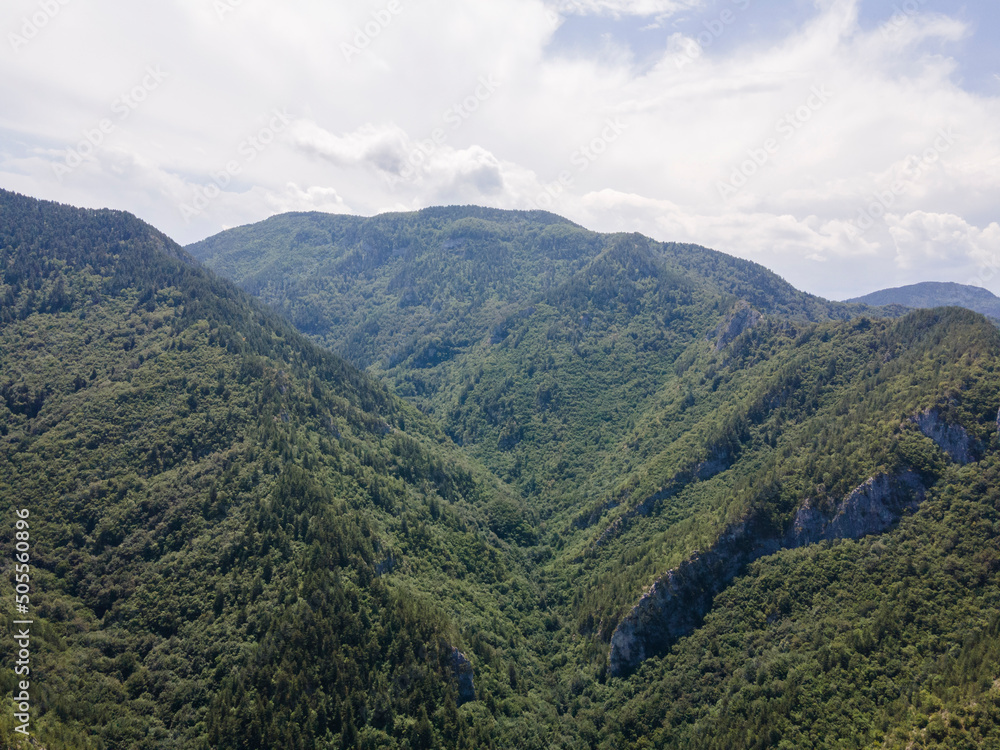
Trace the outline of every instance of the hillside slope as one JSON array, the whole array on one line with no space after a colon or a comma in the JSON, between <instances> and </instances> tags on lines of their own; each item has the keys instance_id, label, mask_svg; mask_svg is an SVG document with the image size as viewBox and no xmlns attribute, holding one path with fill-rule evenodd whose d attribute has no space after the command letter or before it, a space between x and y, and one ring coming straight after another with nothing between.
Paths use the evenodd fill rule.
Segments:
<instances>
[{"instance_id":1,"label":"hillside slope","mask_svg":"<svg viewBox=\"0 0 1000 750\"><path fill-rule=\"evenodd\" d=\"M452 437L520 491L542 523L513 534L494 516L494 527L529 552L543 601L555 613L545 636L551 655L554 707L575 717L574 729L560 728L564 747L866 747L872 744L959 747L971 737L995 737L997 652L991 645L997 589L997 506L989 479L996 470L1000 336L984 318L959 309L912 313L896 321L871 317L876 310L810 299L760 267L692 246L659 244L637 235L596 235L552 216L453 208L369 219L290 215L225 233L190 249L286 314L308 333L366 366L443 424ZM878 631L847 631L846 623L871 621L871 600L880 602ZM858 692L873 668L886 680L879 694ZM873 562L870 550L901 549L901 556ZM954 536L967 523L976 528L961 545ZM942 575L957 583L942 589L935 583ZM861 586L873 570L885 579ZM816 731L815 716L835 717ZM886 631L892 617L906 625Z\"/></svg>"},{"instance_id":2,"label":"hillside slope","mask_svg":"<svg viewBox=\"0 0 1000 750\"><path fill-rule=\"evenodd\" d=\"M188 248L190 252L288 317L302 332L391 383L397 392L439 419L452 437L528 496L543 516L580 499L562 497L567 488L579 488L626 433L632 412L672 378L680 353L719 324L740 298L757 314L775 314L800 322L848 318L866 309L827 301L799 292L762 266L694 246L658 243L639 235L601 235L545 212L514 212L472 207L452 207L364 218L318 214L285 214L251 226L230 230Z\"/></svg>"},{"instance_id":3,"label":"hillside slope","mask_svg":"<svg viewBox=\"0 0 1000 750\"><path fill-rule=\"evenodd\" d=\"M166 237L125 213L79 210L0 192L0 483L7 508L28 507L33 521L34 729L46 748L758 748L986 748L1000 743L1000 494L1000 331L979 315L955 308L915 312L895 320L788 311L766 302L784 287L757 289L752 301L733 292L755 288L754 268L736 264L712 280L698 268L718 269L712 254L674 263L665 248L635 235L616 235L526 299L515 289L500 321L440 366L422 397L415 389L425 370L410 360L372 372L405 386L430 416L300 334L261 304L197 265ZM435 291L421 302L443 328L457 324L442 311L471 293L445 263L411 281ZM482 304L465 319L473 332L482 324L512 271L483 284ZM384 300L372 293L363 311L405 325L406 306L374 310ZM5 638L0 670L4 691L13 686L13 642ZM343 300L289 298L291 309L333 309ZM359 271L342 279L359 305L365 278ZM0 714L0 741L11 744L10 705ZM0 596L13 602L10 566ZM360 351L376 346L356 330Z\"/></svg>"},{"instance_id":4,"label":"hillside slope","mask_svg":"<svg viewBox=\"0 0 1000 750\"><path fill-rule=\"evenodd\" d=\"M488 529L489 507L520 508L513 495L456 452L439 429L372 379L314 345L249 297L196 265L175 243L126 213L73 209L0 191L0 484L8 519L16 507L30 510L33 546L34 730L47 748L300 748L352 746L361 741L382 747L489 746L490 724L473 720L482 702L508 693L508 671L527 655L522 614L501 609L498 587L531 592L518 556ZM8 697L14 683L12 641L4 639L0 681ZM507 656L499 661L487 644L502 639ZM5 608L14 600L9 574L2 585ZM2 741L11 742L10 710L5 708Z\"/></svg>"},{"instance_id":5,"label":"hillside slope","mask_svg":"<svg viewBox=\"0 0 1000 750\"><path fill-rule=\"evenodd\" d=\"M299 328L364 368L374 364L387 371L416 354L423 339L437 337L447 341L424 365L436 364L490 332L510 311L563 284L614 245L642 246L658 261L720 292L743 298L758 309L813 320L848 317L858 313L850 306L803 294L760 265L693 245L655 242L639 235L605 235L587 230L559 216L544 212L505 211L469 206L425 209L415 213L385 214L370 218L314 213L285 213L257 224L231 229L187 247L189 252L218 273L233 280L284 313Z\"/></svg>"}]
</instances>

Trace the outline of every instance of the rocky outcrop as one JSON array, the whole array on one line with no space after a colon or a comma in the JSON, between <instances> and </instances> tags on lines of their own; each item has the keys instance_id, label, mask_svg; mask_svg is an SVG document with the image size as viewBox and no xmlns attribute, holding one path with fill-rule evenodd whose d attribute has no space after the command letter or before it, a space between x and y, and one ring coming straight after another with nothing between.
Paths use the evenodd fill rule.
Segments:
<instances>
[{"instance_id":1,"label":"rocky outcrop","mask_svg":"<svg viewBox=\"0 0 1000 750\"><path fill-rule=\"evenodd\" d=\"M727 529L712 548L703 554L696 552L689 558L655 582L617 627L612 635L609 665L611 676L627 674L647 658L663 652L676 640L696 628L710 608L714 598L749 562L780 549L779 540L760 527L760 523L750 519Z\"/></svg>"},{"instance_id":2,"label":"rocky outcrop","mask_svg":"<svg viewBox=\"0 0 1000 750\"><path fill-rule=\"evenodd\" d=\"M824 540L845 539L857 539L868 535L884 533L901 518L906 511L915 509L924 498L925 489L918 475L910 470L894 475L881 474L871 478L848 494L836 507L834 514L830 517L815 507L813 501L807 500L799 509L785 538L784 547L798 547Z\"/></svg>"},{"instance_id":3,"label":"rocky outcrop","mask_svg":"<svg viewBox=\"0 0 1000 750\"><path fill-rule=\"evenodd\" d=\"M938 407L931 407L911 417L911 420L916 423L923 434L931 439L955 462L963 465L976 461L982 454L982 446L979 440L969 434L962 425L946 422ZM998 414L998 428L1000 428L1000 414Z\"/></svg>"},{"instance_id":4,"label":"rocky outcrop","mask_svg":"<svg viewBox=\"0 0 1000 750\"><path fill-rule=\"evenodd\" d=\"M715 339L715 351L721 351L740 335L760 323L763 318L762 314L749 306L746 302L741 300L736 305L732 311L724 318L708 337Z\"/></svg>"},{"instance_id":5,"label":"rocky outcrop","mask_svg":"<svg viewBox=\"0 0 1000 750\"><path fill-rule=\"evenodd\" d=\"M477 700L474 685L474 672L471 663L465 655L455 647L452 647L451 664L452 672L458 688L458 705Z\"/></svg>"},{"instance_id":6,"label":"rocky outcrop","mask_svg":"<svg viewBox=\"0 0 1000 750\"><path fill-rule=\"evenodd\" d=\"M723 449L715 448L710 453L709 457L697 465L694 470L694 474L698 480L705 481L728 469L733 464L733 459L731 455Z\"/></svg>"},{"instance_id":7,"label":"rocky outcrop","mask_svg":"<svg viewBox=\"0 0 1000 750\"><path fill-rule=\"evenodd\" d=\"M396 568L396 561L393 554L390 552L383 560L375 564L375 574L380 577L388 573L390 573Z\"/></svg>"},{"instance_id":8,"label":"rocky outcrop","mask_svg":"<svg viewBox=\"0 0 1000 750\"><path fill-rule=\"evenodd\" d=\"M751 517L726 529L706 553L697 552L656 581L619 624L612 635L609 668L613 677L629 673L648 657L664 652L673 642L695 629L710 610L715 597L752 561L781 549L798 547L824 540L847 538L854 539L887 531L909 509L915 508L923 499L925 490L918 475L910 470L894 475L882 474L871 478L848 494L829 512L824 512L811 501L803 503L787 532L772 528L765 519Z\"/></svg>"}]
</instances>

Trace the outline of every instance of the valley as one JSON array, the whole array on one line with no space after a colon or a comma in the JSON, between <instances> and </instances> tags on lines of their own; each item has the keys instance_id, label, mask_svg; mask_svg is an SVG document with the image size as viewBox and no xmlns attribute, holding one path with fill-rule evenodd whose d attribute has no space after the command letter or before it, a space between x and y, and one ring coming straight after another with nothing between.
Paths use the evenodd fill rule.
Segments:
<instances>
[{"instance_id":1,"label":"valley","mask_svg":"<svg viewBox=\"0 0 1000 750\"><path fill-rule=\"evenodd\" d=\"M762 266L693 245L661 243L637 234L598 234L551 214L456 206L372 217L288 213L184 247L127 213L70 208L0 190L0 482L10 510L27 505L37 520L38 735L47 748L967 748L1000 743L1000 484L1000 331L984 316L956 307L917 310L832 302L800 292ZM12 690L11 643L4 644L0 681ZM15 742L5 709L0 742Z\"/></svg>"}]
</instances>

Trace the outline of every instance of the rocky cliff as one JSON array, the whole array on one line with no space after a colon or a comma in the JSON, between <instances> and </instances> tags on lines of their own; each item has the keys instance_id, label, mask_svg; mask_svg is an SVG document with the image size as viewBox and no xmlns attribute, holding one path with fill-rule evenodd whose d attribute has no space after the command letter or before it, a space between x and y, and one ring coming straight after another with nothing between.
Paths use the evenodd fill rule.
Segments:
<instances>
[{"instance_id":1,"label":"rocky cliff","mask_svg":"<svg viewBox=\"0 0 1000 750\"><path fill-rule=\"evenodd\" d=\"M759 324L763 318L762 314L741 299L732 310L709 335L709 339L714 338L716 351L720 351L743 333Z\"/></svg>"},{"instance_id":2,"label":"rocky cliff","mask_svg":"<svg viewBox=\"0 0 1000 750\"><path fill-rule=\"evenodd\" d=\"M476 694L474 686L474 673L472 665L466 656L454 646L452 650L451 661L452 672L458 688L458 705L476 700Z\"/></svg>"},{"instance_id":3,"label":"rocky cliff","mask_svg":"<svg viewBox=\"0 0 1000 750\"><path fill-rule=\"evenodd\" d=\"M894 475L880 474L871 478L853 490L838 504L832 518L816 508L811 500L807 500L798 510L792 524L785 537L783 547L798 547L824 540L843 539L855 539L872 534L883 533L898 521L906 511L915 509L924 498L925 489L918 475L910 470Z\"/></svg>"},{"instance_id":4,"label":"rocky cliff","mask_svg":"<svg viewBox=\"0 0 1000 750\"><path fill-rule=\"evenodd\" d=\"M609 664L611 675L616 676L630 672L647 658L663 651L678 638L692 631L710 609L713 599L750 561L779 550L779 540L753 518L726 529L711 549L702 554L697 552L654 583L617 627L612 636Z\"/></svg>"},{"instance_id":5,"label":"rocky cliff","mask_svg":"<svg viewBox=\"0 0 1000 750\"><path fill-rule=\"evenodd\" d=\"M695 554L657 580L619 624L612 635L609 668L613 677L629 673L648 657L664 652L676 640L696 628L711 608L714 598L752 561L781 549L799 547L826 539L856 538L885 532L908 510L913 509L923 500L925 490L918 475L910 470L893 475L881 474L871 478L850 492L829 512L823 512L813 501L805 501L786 532L772 528L762 519L751 517L726 529L709 551Z\"/></svg>"},{"instance_id":6,"label":"rocky cliff","mask_svg":"<svg viewBox=\"0 0 1000 750\"><path fill-rule=\"evenodd\" d=\"M911 417L912 421L916 423L923 434L933 440L954 462L965 465L979 459L982 452L982 446L979 440L969 434L963 426L946 421L938 408L931 407ZM998 426L1000 426L1000 415L998 415Z\"/></svg>"}]
</instances>

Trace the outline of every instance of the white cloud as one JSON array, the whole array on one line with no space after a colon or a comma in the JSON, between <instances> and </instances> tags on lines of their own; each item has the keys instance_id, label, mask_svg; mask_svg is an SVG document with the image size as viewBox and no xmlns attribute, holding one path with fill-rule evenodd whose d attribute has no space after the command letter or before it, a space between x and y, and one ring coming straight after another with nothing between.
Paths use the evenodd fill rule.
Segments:
<instances>
[{"instance_id":1,"label":"white cloud","mask_svg":"<svg viewBox=\"0 0 1000 750\"><path fill-rule=\"evenodd\" d=\"M984 228L975 227L957 215L915 211L903 216L891 214L886 218L890 234L895 244L896 261L902 269L919 268L926 271L947 269L953 271L959 269L970 276L979 276L981 269L996 269L1000 263L1000 224L993 223Z\"/></svg>"},{"instance_id":2,"label":"white cloud","mask_svg":"<svg viewBox=\"0 0 1000 750\"><path fill-rule=\"evenodd\" d=\"M350 209L335 189L321 186L311 186L304 189L293 182L286 184L284 193L268 193L265 198L275 214L293 211L316 211L328 213L351 213Z\"/></svg>"},{"instance_id":3,"label":"white cloud","mask_svg":"<svg viewBox=\"0 0 1000 750\"><path fill-rule=\"evenodd\" d=\"M291 127L291 139L294 146L305 154L317 156L341 167L358 167L370 177L380 176L388 179L389 190L401 195L420 193L434 196L438 201L484 202L503 193L505 187L504 166L494 155L479 145L457 149L446 142L444 129L437 129L433 138L414 139L397 126L365 126L356 131L340 135L332 134L310 121L298 121Z\"/></svg>"},{"instance_id":4,"label":"white cloud","mask_svg":"<svg viewBox=\"0 0 1000 750\"><path fill-rule=\"evenodd\" d=\"M553 4L560 13L570 15L609 14L617 16L621 15L638 16L662 16L675 14L680 11L700 6L703 0L558 0Z\"/></svg>"},{"instance_id":5,"label":"white cloud","mask_svg":"<svg viewBox=\"0 0 1000 750\"><path fill-rule=\"evenodd\" d=\"M309 154L318 155L338 166L369 165L381 171L396 175L402 171L408 154L407 136L397 125L382 126L366 125L353 132L337 136L325 130L310 120L300 120L293 124L291 136L294 146Z\"/></svg>"}]
</instances>

